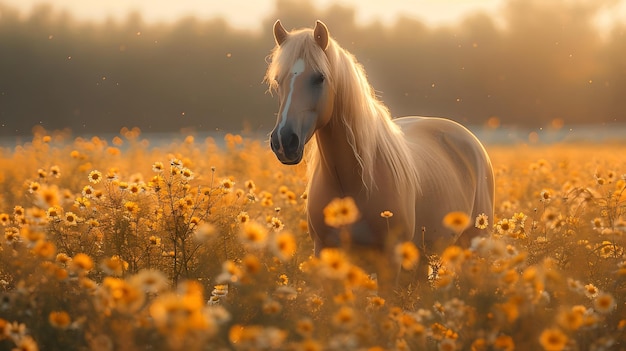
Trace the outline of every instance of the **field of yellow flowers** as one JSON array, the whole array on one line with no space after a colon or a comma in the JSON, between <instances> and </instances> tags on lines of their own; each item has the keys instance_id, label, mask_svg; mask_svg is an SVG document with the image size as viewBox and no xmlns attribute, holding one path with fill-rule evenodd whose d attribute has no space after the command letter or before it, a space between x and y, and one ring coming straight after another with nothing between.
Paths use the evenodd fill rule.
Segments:
<instances>
[{"instance_id":1,"label":"field of yellow flowers","mask_svg":"<svg viewBox=\"0 0 626 351\"><path fill-rule=\"evenodd\" d=\"M418 257L431 265L429 277L399 286L391 297L378 295L376 279L351 262L342 250L327 250L314 259L305 221L306 182L304 166L288 167L278 164L264 141L230 134L218 141L181 135L167 143L151 145L137 129L124 129L115 138L72 138L69 133L35 129L32 141L0 150L0 350L13 350L392 350L624 350L626 344L626 144L488 146L496 175L496 218L471 218L471 224L483 227L484 235L468 248L451 247L439 255ZM398 246L398 258L409 271L418 258L410 245Z\"/></svg>"}]
</instances>

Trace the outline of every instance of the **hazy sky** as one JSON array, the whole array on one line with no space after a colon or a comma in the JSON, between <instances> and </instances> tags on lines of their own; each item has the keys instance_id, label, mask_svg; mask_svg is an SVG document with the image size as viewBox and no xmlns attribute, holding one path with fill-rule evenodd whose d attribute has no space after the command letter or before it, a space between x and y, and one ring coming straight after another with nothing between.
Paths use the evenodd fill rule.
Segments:
<instances>
[{"instance_id":1,"label":"hazy sky","mask_svg":"<svg viewBox=\"0 0 626 351\"><path fill-rule=\"evenodd\" d=\"M202 18L209 18L217 16L224 16L235 28L260 29L260 22L273 12L276 0L115 0L0 0L2 2L18 9L24 14L28 14L32 6L45 2L51 2L57 10L64 9L73 14L76 18L102 20L112 16L123 19L130 10L138 10L146 21L174 21L184 15L195 15ZM318 0L313 1L323 9L335 3L347 5L356 8L358 19L367 22L377 19L384 21L393 20L399 13L410 16L414 16L430 24L442 24L452 22L470 12L483 11L496 12L503 2L503 0Z\"/></svg>"},{"instance_id":2,"label":"hazy sky","mask_svg":"<svg viewBox=\"0 0 626 351\"><path fill-rule=\"evenodd\" d=\"M52 3L56 11L69 11L76 19L101 21L112 17L123 21L130 11L139 11L147 22L173 22L184 16L193 15L202 18L224 17L234 28L260 30L261 22L274 11L275 0L74 0L0 0L0 2L20 10L26 16L35 5L43 3ZM414 17L431 25L439 25L450 24L473 12L485 12L496 15L503 6L505 0L313 0L322 9L334 4L343 4L357 9L357 18L366 24L374 20L380 20L387 23L394 20L398 14ZM614 6L607 7L598 17L597 22L600 28L604 29L616 21L626 21L626 0L614 0ZM305 26L308 24L292 24L291 26Z\"/></svg>"}]
</instances>

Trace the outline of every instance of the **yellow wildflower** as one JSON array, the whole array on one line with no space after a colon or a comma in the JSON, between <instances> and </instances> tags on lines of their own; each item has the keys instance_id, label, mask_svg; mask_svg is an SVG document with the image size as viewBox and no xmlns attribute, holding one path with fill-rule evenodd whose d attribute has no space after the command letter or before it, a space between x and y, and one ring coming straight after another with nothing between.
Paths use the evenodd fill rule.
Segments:
<instances>
[{"instance_id":1,"label":"yellow wildflower","mask_svg":"<svg viewBox=\"0 0 626 351\"><path fill-rule=\"evenodd\" d=\"M29 192L32 193L37 193L41 188L41 187L40 183L36 182L31 182L28 187Z\"/></svg>"},{"instance_id":2,"label":"yellow wildflower","mask_svg":"<svg viewBox=\"0 0 626 351\"><path fill-rule=\"evenodd\" d=\"M5 230L5 239L6 239L8 243L15 243L21 241L21 238L20 233L18 228L10 227Z\"/></svg>"},{"instance_id":3,"label":"yellow wildflower","mask_svg":"<svg viewBox=\"0 0 626 351\"><path fill-rule=\"evenodd\" d=\"M297 203L297 195L292 191L288 191L286 195L286 199L288 203L293 205Z\"/></svg>"},{"instance_id":4,"label":"yellow wildflower","mask_svg":"<svg viewBox=\"0 0 626 351\"><path fill-rule=\"evenodd\" d=\"M408 241L396 245L395 250L396 259L401 265L405 270L410 270L414 268L418 264L419 258L419 251L413 242Z\"/></svg>"},{"instance_id":5,"label":"yellow wildflower","mask_svg":"<svg viewBox=\"0 0 626 351\"><path fill-rule=\"evenodd\" d=\"M224 297L225 296L228 294L228 285L226 284L217 284L219 285L215 285L213 290L211 294L214 296Z\"/></svg>"},{"instance_id":6,"label":"yellow wildflower","mask_svg":"<svg viewBox=\"0 0 626 351\"><path fill-rule=\"evenodd\" d=\"M139 211L139 206L136 202L132 201L126 201L123 206L124 206L125 211L130 215L133 216L137 215Z\"/></svg>"},{"instance_id":7,"label":"yellow wildflower","mask_svg":"<svg viewBox=\"0 0 626 351\"><path fill-rule=\"evenodd\" d=\"M202 297L194 294L185 294L183 295L171 293L161 295L150 305L150 312L155 324L160 331L166 335L172 335L178 338L188 335L188 333L199 332L210 335L216 331L216 321L210 313L207 313L203 305Z\"/></svg>"},{"instance_id":8,"label":"yellow wildflower","mask_svg":"<svg viewBox=\"0 0 626 351\"><path fill-rule=\"evenodd\" d=\"M244 224L248 222L250 219L250 218L247 212L243 211L237 215L236 222L240 224Z\"/></svg>"},{"instance_id":9,"label":"yellow wildflower","mask_svg":"<svg viewBox=\"0 0 626 351\"><path fill-rule=\"evenodd\" d=\"M348 271L344 280L344 283L349 287L362 286L366 285L368 280L369 280L369 276L359 267L355 265L351 265Z\"/></svg>"},{"instance_id":10,"label":"yellow wildflower","mask_svg":"<svg viewBox=\"0 0 626 351\"><path fill-rule=\"evenodd\" d=\"M485 213L482 213L478 215L475 220L475 227L479 229L485 229L487 228L489 224L488 217Z\"/></svg>"},{"instance_id":11,"label":"yellow wildflower","mask_svg":"<svg viewBox=\"0 0 626 351\"><path fill-rule=\"evenodd\" d=\"M314 312L315 312L319 311L324 304L324 300L321 296L313 294L313 295L308 297L306 301L306 305L309 311Z\"/></svg>"},{"instance_id":12,"label":"yellow wildflower","mask_svg":"<svg viewBox=\"0 0 626 351\"><path fill-rule=\"evenodd\" d=\"M250 180L246 180L244 184L245 188L248 189L249 192L254 192L255 188L256 190L256 186L254 182L255 181Z\"/></svg>"},{"instance_id":13,"label":"yellow wildflower","mask_svg":"<svg viewBox=\"0 0 626 351\"><path fill-rule=\"evenodd\" d=\"M217 229L213 224L205 222L203 222L195 228L194 233L194 237L196 241L196 242L201 243L207 242L209 240L214 237L217 233Z\"/></svg>"},{"instance_id":14,"label":"yellow wildflower","mask_svg":"<svg viewBox=\"0 0 626 351\"><path fill-rule=\"evenodd\" d=\"M138 194L144 190L144 187L139 183L133 182L128 185L128 190L130 193L135 195Z\"/></svg>"},{"instance_id":15,"label":"yellow wildflower","mask_svg":"<svg viewBox=\"0 0 626 351\"><path fill-rule=\"evenodd\" d=\"M18 205L14 207L14 209L13 213L15 218L20 218L25 216L25 211L23 207Z\"/></svg>"},{"instance_id":16,"label":"yellow wildflower","mask_svg":"<svg viewBox=\"0 0 626 351\"><path fill-rule=\"evenodd\" d=\"M71 321L71 319L68 313L64 311L52 311L49 315L49 323L54 327L60 329L65 329L70 325Z\"/></svg>"},{"instance_id":17,"label":"yellow wildflower","mask_svg":"<svg viewBox=\"0 0 626 351\"><path fill-rule=\"evenodd\" d=\"M70 211L65 213L64 221L66 225L73 226L77 225L77 224L80 219L76 214Z\"/></svg>"},{"instance_id":18,"label":"yellow wildflower","mask_svg":"<svg viewBox=\"0 0 626 351\"><path fill-rule=\"evenodd\" d=\"M550 202L552 197L552 194L550 190L546 189L545 189L540 192L540 201L546 204Z\"/></svg>"},{"instance_id":19,"label":"yellow wildflower","mask_svg":"<svg viewBox=\"0 0 626 351\"><path fill-rule=\"evenodd\" d=\"M287 193L289 190L287 186L283 185L281 185L278 190L279 195L283 198L286 198Z\"/></svg>"},{"instance_id":20,"label":"yellow wildflower","mask_svg":"<svg viewBox=\"0 0 626 351\"><path fill-rule=\"evenodd\" d=\"M128 269L129 264L127 262L117 255L113 256L102 261L100 266L104 273L111 275L120 276Z\"/></svg>"},{"instance_id":21,"label":"yellow wildflower","mask_svg":"<svg viewBox=\"0 0 626 351\"><path fill-rule=\"evenodd\" d=\"M525 223L528 218L529 217L522 212L518 212L513 214L512 220L521 228L523 228L525 227Z\"/></svg>"},{"instance_id":22,"label":"yellow wildflower","mask_svg":"<svg viewBox=\"0 0 626 351\"><path fill-rule=\"evenodd\" d=\"M337 228L353 224L359 218L359 211L352 197L346 197L344 198L335 198L323 209L324 219L325 223L329 226Z\"/></svg>"},{"instance_id":23,"label":"yellow wildflower","mask_svg":"<svg viewBox=\"0 0 626 351\"><path fill-rule=\"evenodd\" d=\"M33 248L33 252L40 257L47 259L51 259L55 257L56 253L56 248L54 244L48 241L42 240L38 240L35 244Z\"/></svg>"},{"instance_id":24,"label":"yellow wildflower","mask_svg":"<svg viewBox=\"0 0 626 351\"><path fill-rule=\"evenodd\" d=\"M264 327L257 325L251 325L245 326L236 324L231 327L228 334L230 342L234 345L237 345L237 349L248 350L266 349L273 350L283 349L282 345L287 336L287 332L284 331L275 327Z\"/></svg>"},{"instance_id":25,"label":"yellow wildflower","mask_svg":"<svg viewBox=\"0 0 626 351\"><path fill-rule=\"evenodd\" d=\"M37 201L42 207L47 206L58 206L60 202L60 193L58 188L55 184L51 186L43 186L37 193Z\"/></svg>"},{"instance_id":26,"label":"yellow wildflower","mask_svg":"<svg viewBox=\"0 0 626 351\"><path fill-rule=\"evenodd\" d=\"M157 173L162 173L164 169L164 166L162 162L156 161L158 162L154 162L152 166L152 170Z\"/></svg>"},{"instance_id":27,"label":"yellow wildflower","mask_svg":"<svg viewBox=\"0 0 626 351\"><path fill-rule=\"evenodd\" d=\"M194 174L193 173L190 169L186 168L183 168L180 173L184 180L189 181L193 179L194 178Z\"/></svg>"},{"instance_id":28,"label":"yellow wildflower","mask_svg":"<svg viewBox=\"0 0 626 351\"><path fill-rule=\"evenodd\" d=\"M312 334L314 329L314 325L313 321L309 318L302 318L296 322L296 332L301 336L306 337L310 337Z\"/></svg>"},{"instance_id":29,"label":"yellow wildflower","mask_svg":"<svg viewBox=\"0 0 626 351\"><path fill-rule=\"evenodd\" d=\"M117 180L119 171L117 168L113 167L107 170L106 178L110 181Z\"/></svg>"},{"instance_id":30,"label":"yellow wildflower","mask_svg":"<svg viewBox=\"0 0 626 351\"><path fill-rule=\"evenodd\" d=\"M273 299L268 299L262 303L262 310L264 314L269 315L274 315L278 313L282 310L282 305L277 301Z\"/></svg>"},{"instance_id":31,"label":"yellow wildflower","mask_svg":"<svg viewBox=\"0 0 626 351\"><path fill-rule=\"evenodd\" d=\"M381 217L385 218L389 218L393 216L393 213L390 211L387 210L380 213Z\"/></svg>"},{"instance_id":32,"label":"yellow wildflower","mask_svg":"<svg viewBox=\"0 0 626 351\"><path fill-rule=\"evenodd\" d=\"M80 209L85 209L90 207L91 205L91 203L87 197L77 197L74 202L74 205L78 207Z\"/></svg>"},{"instance_id":33,"label":"yellow wildflower","mask_svg":"<svg viewBox=\"0 0 626 351\"><path fill-rule=\"evenodd\" d=\"M222 272L215 280L219 283L237 282L242 278L243 272L240 267L231 260L225 260L222 265Z\"/></svg>"},{"instance_id":34,"label":"yellow wildflower","mask_svg":"<svg viewBox=\"0 0 626 351\"><path fill-rule=\"evenodd\" d=\"M596 297L598 295L599 291L599 290L595 285L591 284L588 284L584 286L584 293L588 298L592 299Z\"/></svg>"},{"instance_id":35,"label":"yellow wildflower","mask_svg":"<svg viewBox=\"0 0 626 351\"><path fill-rule=\"evenodd\" d=\"M582 326L583 322L583 316L585 309L581 310L577 308L572 308L570 309L561 311L557 316L557 323L563 328L567 330L576 331Z\"/></svg>"},{"instance_id":36,"label":"yellow wildflower","mask_svg":"<svg viewBox=\"0 0 626 351\"><path fill-rule=\"evenodd\" d=\"M59 178L61 174L60 169L61 168L57 165L54 165L50 167L50 171L51 175L55 178Z\"/></svg>"},{"instance_id":37,"label":"yellow wildflower","mask_svg":"<svg viewBox=\"0 0 626 351\"><path fill-rule=\"evenodd\" d=\"M510 235L514 232L516 225L516 224L513 220L507 219L506 218L501 220L496 224L496 230L499 234L506 235Z\"/></svg>"},{"instance_id":38,"label":"yellow wildflower","mask_svg":"<svg viewBox=\"0 0 626 351\"><path fill-rule=\"evenodd\" d=\"M271 249L274 254L282 261L286 261L292 258L296 251L297 246L296 241L294 237L291 233L287 232L282 232L275 235L272 241Z\"/></svg>"},{"instance_id":39,"label":"yellow wildflower","mask_svg":"<svg viewBox=\"0 0 626 351\"><path fill-rule=\"evenodd\" d=\"M201 219L197 216L192 216L189 220L189 224L191 228L197 227L201 222Z\"/></svg>"},{"instance_id":40,"label":"yellow wildflower","mask_svg":"<svg viewBox=\"0 0 626 351\"><path fill-rule=\"evenodd\" d=\"M279 218L275 217L271 217L269 222L268 223L268 227L277 232L281 231L284 227L284 225L282 221Z\"/></svg>"},{"instance_id":41,"label":"yellow wildflower","mask_svg":"<svg viewBox=\"0 0 626 351\"><path fill-rule=\"evenodd\" d=\"M74 270L82 272L86 272L90 271L93 267L93 261L89 255L82 253L78 253L73 257L71 261L71 265ZM58 261L59 257L57 254L57 259Z\"/></svg>"},{"instance_id":42,"label":"yellow wildflower","mask_svg":"<svg viewBox=\"0 0 626 351\"><path fill-rule=\"evenodd\" d=\"M457 346L455 340L453 339L448 338L444 338L439 344L438 350L441 351L455 351L457 350Z\"/></svg>"},{"instance_id":43,"label":"yellow wildflower","mask_svg":"<svg viewBox=\"0 0 626 351\"><path fill-rule=\"evenodd\" d=\"M241 229L239 235L240 240L246 245L255 248L264 248L267 242L268 233L267 229L263 226L256 222L247 222Z\"/></svg>"},{"instance_id":44,"label":"yellow wildflower","mask_svg":"<svg viewBox=\"0 0 626 351\"><path fill-rule=\"evenodd\" d=\"M224 178L220 183L220 187L221 187L223 191L228 193L233 191L234 189L235 182L233 181L229 178Z\"/></svg>"},{"instance_id":45,"label":"yellow wildflower","mask_svg":"<svg viewBox=\"0 0 626 351\"><path fill-rule=\"evenodd\" d=\"M350 269L351 265L343 252L337 249L333 248L325 248L320 253L320 258L322 273L328 278L342 280L340 279L345 279Z\"/></svg>"},{"instance_id":46,"label":"yellow wildflower","mask_svg":"<svg viewBox=\"0 0 626 351\"><path fill-rule=\"evenodd\" d=\"M165 291L169 285L169 281L163 272L155 269L142 269L136 274L129 278L129 283L140 290L146 293L156 294Z\"/></svg>"},{"instance_id":47,"label":"yellow wildflower","mask_svg":"<svg viewBox=\"0 0 626 351\"><path fill-rule=\"evenodd\" d=\"M38 351L39 349L37 344L34 340L30 335L25 335L14 339L16 344L17 348L13 348L13 350L26 351Z\"/></svg>"},{"instance_id":48,"label":"yellow wildflower","mask_svg":"<svg viewBox=\"0 0 626 351\"><path fill-rule=\"evenodd\" d=\"M98 184L102 179L102 173L96 170L92 170L94 171L91 171L88 177L89 182L93 183L94 184Z\"/></svg>"},{"instance_id":49,"label":"yellow wildflower","mask_svg":"<svg viewBox=\"0 0 626 351\"><path fill-rule=\"evenodd\" d=\"M464 231L470 224L470 220L469 216L465 213L460 211L454 211L450 212L444 216L443 221L444 226L458 234Z\"/></svg>"},{"instance_id":50,"label":"yellow wildflower","mask_svg":"<svg viewBox=\"0 0 626 351\"><path fill-rule=\"evenodd\" d=\"M354 310L350 307L346 306L342 306L333 316L332 321L333 325L341 329L348 329L356 323L356 318Z\"/></svg>"},{"instance_id":51,"label":"yellow wildflower","mask_svg":"<svg viewBox=\"0 0 626 351\"><path fill-rule=\"evenodd\" d=\"M500 335L495 340L493 345L495 349L496 350L501 351L499 350L506 351L514 351L515 349L515 344L513 340L510 336L504 335Z\"/></svg>"},{"instance_id":52,"label":"yellow wildflower","mask_svg":"<svg viewBox=\"0 0 626 351\"><path fill-rule=\"evenodd\" d=\"M453 271L443 266L441 266L438 270L434 282L434 286L441 289L445 289L451 287L453 282L454 282L455 275Z\"/></svg>"},{"instance_id":53,"label":"yellow wildflower","mask_svg":"<svg viewBox=\"0 0 626 351\"><path fill-rule=\"evenodd\" d=\"M11 223L11 218L9 214L5 213L0 213L0 224L4 226L6 226Z\"/></svg>"},{"instance_id":54,"label":"yellow wildflower","mask_svg":"<svg viewBox=\"0 0 626 351\"><path fill-rule=\"evenodd\" d=\"M598 294L593 301L596 312L597 311L604 314L607 314L614 310L616 306L616 302L612 295L608 293L603 293Z\"/></svg>"},{"instance_id":55,"label":"yellow wildflower","mask_svg":"<svg viewBox=\"0 0 626 351\"><path fill-rule=\"evenodd\" d=\"M554 328L544 329L539 338L539 341L544 350L549 351L557 351L564 350L567 344L568 340L568 336L558 329Z\"/></svg>"},{"instance_id":56,"label":"yellow wildflower","mask_svg":"<svg viewBox=\"0 0 626 351\"><path fill-rule=\"evenodd\" d=\"M472 342L470 350L473 351L486 351L489 349L488 344L486 340L482 338L478 338Z\"/></svg>"},{"instance_id":57,"label":"yellow wildflower","mask_svg":"<svg viewBox=\"0 0 626 351\"><path fill-rule=\"evenodd\" d=\"M262 267L262 264L258 257L252 254L248 254L243 257L241 261L241 265L245 272L250 274L254 274L259 273Z\"/></svg>"},{"instance_id":58,"label":"yellow wildflower","mask_svg":"<svg viewBox=\"0 0 626 351\"><path fill-rule=\"evenodd\" d=\"M384 298L377 296L367 297L368 303L368 309L373 310L378 310L385 306L386 301Z\"/></svg>"},{"instance_id":59,"label":"yellow wildflower","mask_svg":"<svg viewBox=\"0 0 626 351\"><path fill-rule=\"evenodd\" d=\"M72 260L67 254L63 253L58 253L55 259L58 263L65 264L69 263Z\"/></svg>"},{"instance_id":60,"label":"yellow wildflower","mask_svg":"<svg viewBox=\"0 0 626 351\"><path fill-rule=\"evenodd\" d=\"M509 323L513 323L519 316L520 310L519 308L523 301L523 298L516 296L512 296L506 302L497 305Z\"/></svg>"},{"instance_id":61,"label":"yellow wildflower","mask_svg":"<svg viewBox=\"0 0 626 351\"><path fill-rule=\"evenodd\" d=\"M133 313L139 310L143 306L145 299L145 294L135 286L130 284L122 279L110 277L105 277L102 283L102 290L100 293L104 301L106 301L106 306L125 313Z\"/></svg>"},{"instance_id":62,"label":"yellow wildflower","mask_svg":"<svg viewBox=\"0 0 626 351\"><path fill-rule=\"evenodd\" d=\"M448 268L459 268L465 259L465 252L461 247L457 246L448 246L444 251L441 256L441 261L442 265L444 265Z\"/></svg>"}]
</instances>

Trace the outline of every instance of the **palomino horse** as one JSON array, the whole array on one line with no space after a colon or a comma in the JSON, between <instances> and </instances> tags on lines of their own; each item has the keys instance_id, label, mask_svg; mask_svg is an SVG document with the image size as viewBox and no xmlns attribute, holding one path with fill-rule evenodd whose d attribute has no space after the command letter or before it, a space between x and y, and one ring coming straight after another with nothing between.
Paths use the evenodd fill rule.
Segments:
<instances>
[{"instance_id":1,"label":"palomino horse","mask_svg":"<svg viewBox=\"0 0 626 351\"><path fill-rule=\"evenodd\" d=\"M429 254L439 252L455 242L466 246L480 231L471 224L463 232L454 232L441 223L445 215L460 210L472 219L483 213L493 219L494 184L492 167L486 151L474 135L460 124L447 119L419 117L405 117L392 120L387 108L376 96L367 79L363 68L352 55L342 48L330 36L326 26L318 20L314 28L287 32L278 20L273 28L276 45L271 56L266 76L271 91L277 91L280 101L277 123L270 137L271 149L283 164L297 164L303 159L305 144L310 141L311 147L307 147L309 180L308 203L308 225L317 255L323 248L341 246L339 231L325 224L323 209L334 198L352 196L360 213L359 220L351 226L350 250L361 247L378 249L391 255L390 247L399 241L410 240ZM390 219L381 218L381 212L389 210L394 214ZM386 265L393 265L394 260L384 260Z\"/></svg>"}]
</instances>

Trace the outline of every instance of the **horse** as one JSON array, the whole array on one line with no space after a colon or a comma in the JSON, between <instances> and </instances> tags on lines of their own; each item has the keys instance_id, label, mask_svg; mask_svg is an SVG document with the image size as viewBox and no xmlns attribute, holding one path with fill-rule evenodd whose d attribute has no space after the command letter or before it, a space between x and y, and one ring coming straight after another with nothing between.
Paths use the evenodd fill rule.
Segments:
<instances>
[{"instance_id":1,"label":"horse","mask_svg":"<svg viewBox=\"0 0 626 351\"><path fill-rule=\"evenodd\" d=\"M287 31L278 19L273 26L275 46L269 57L265 78L271 93L276 92L280 103L275 126L269 138L271 148L278 160L286 165L298 165L306 156L308 183L307 217L309 233L314 243L315 256L325 248L342 246L341 230L325 224L323 209L335 198L352 197L361 216L350 228L350 250L371 249L386 255L388 259L378 260L378 267L393 267L391 271L400 270L391 248L402 241L412 241L426 255L440 252L449 245L458 244L467 247L472 238L480 234L480 230L471 224L461 231L453 231L442 222L445 215L454 211L464 212L471 219L483 214L493 219L494 191L494 175L489 157L484 147L470 131L458 123L448 119L429 117L405 117L392 119L388 108L379 100L367 79L365 70L353 55L339 45L329 34L327 25L317 20L314 27ZM392 217L381 218L382 211L391 211Z\"/></svg>"}]
</instances>

